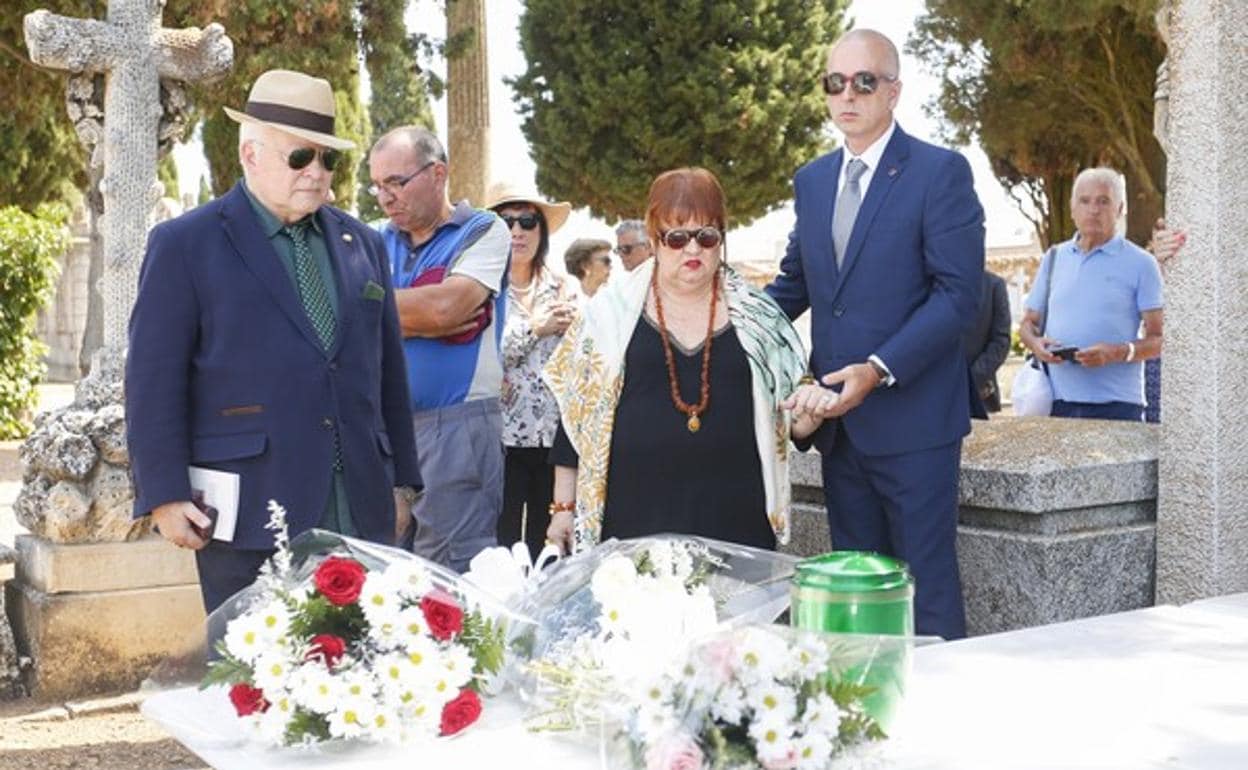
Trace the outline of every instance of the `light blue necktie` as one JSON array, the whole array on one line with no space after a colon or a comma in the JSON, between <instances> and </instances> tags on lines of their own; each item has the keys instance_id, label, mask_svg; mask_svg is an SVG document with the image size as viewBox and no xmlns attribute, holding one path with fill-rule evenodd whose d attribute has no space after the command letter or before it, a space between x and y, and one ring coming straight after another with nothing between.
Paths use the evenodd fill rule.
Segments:
<instances>
[{"instance_id":1,"label":"light blue necktie","mask_svg":"<svg viewBox=\"0 0 1248 770\"><path fill-rule=\"evenodd\" d=\"M832 233L838 270L843 266L844 258L850 237L861 202L859 179L868 168L862 160L855 158L849 162L845 171L846 180L836 202L832 226Z\"/></svg>"}]
</instances>

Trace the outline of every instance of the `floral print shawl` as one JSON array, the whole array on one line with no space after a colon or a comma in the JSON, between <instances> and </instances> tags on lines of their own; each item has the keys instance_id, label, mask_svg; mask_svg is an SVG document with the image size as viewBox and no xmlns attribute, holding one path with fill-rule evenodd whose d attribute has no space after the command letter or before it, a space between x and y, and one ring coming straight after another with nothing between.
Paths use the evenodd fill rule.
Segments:
<instances>
[{"instance_id":1,"label":"floral print shawl","mask_svg":"<svg viewBox=\"0 0 1248 770\"><path fill-rule=\"evenodd\" d=\"M610 448L616 408L623 385L625 354L638 319L643 311L655 263L650 259L622 279L607 284L590 300L549 358L543 376L559 406L565 432L579 457L574 518L573 552L586 550L599 542L606 495ZM738 273L725 266L723 285L729 316L747 356L751 370L755 436L763 477L768 519L780 545L789 542L791 493L788 471L790 415L779 404L795 390L805 370L806 354L796 331L776 303L763 292L749 285Z\"/></svg>"}]
</instances>

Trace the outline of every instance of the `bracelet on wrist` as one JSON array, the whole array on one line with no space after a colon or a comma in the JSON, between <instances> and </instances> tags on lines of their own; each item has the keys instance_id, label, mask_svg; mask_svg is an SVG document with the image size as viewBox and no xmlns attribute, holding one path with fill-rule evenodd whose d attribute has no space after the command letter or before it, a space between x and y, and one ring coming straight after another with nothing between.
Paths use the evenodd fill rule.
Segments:
<instances>
[{"instance_id":1,"label":"bracelet on wrist","mask_svg":"<svg viewBox=\"0 0 1248 770\"><path fill-rule=\"evenodd\" d=\"M1133 342L1126 343L1127 349L1126 358L1125 356L1124 362L1130 363L1134 360L1136 351L1135 346Z\"/></svg>"},{"instance_id":2,"label":"bracelet on wrist","mask_svg":"<svg viewBox=\"0 0 1248 770\"><path fill-rule=\"evenodd\" d=\"M816 383L814 376L809 372L804 373L797 383L800 385L811 385Z\"/></svg>"},{"instance_id":3,"label":"bracelet on wrist","mask_svg":"<svg viewBox=\"0 0 1248 770\"><path fill-rule=\"evenodd\" d=\"M549 515L553 517L555 514L563 512L573 512L575 509L575 501L560 502L556 501L549 504Z\"/></svg>"}]
</instances>

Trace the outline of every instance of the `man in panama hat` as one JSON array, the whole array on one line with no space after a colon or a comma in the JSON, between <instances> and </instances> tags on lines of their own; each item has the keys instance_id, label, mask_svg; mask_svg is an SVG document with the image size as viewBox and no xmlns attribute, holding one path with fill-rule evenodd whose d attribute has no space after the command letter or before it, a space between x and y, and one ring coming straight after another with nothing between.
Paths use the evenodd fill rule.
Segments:
<instances>
[{"instance_id":1,"label":"man in panama hat","mask_svg":"<svg viewBox=\"0 0 1248 770\"><path fill-rule=\"evenodd\" d=\"M328 81L294 71L270 70L256 79L243 110L225 109L240 126L238 148L243 177L228 194L151 230L131 321L125 388L129 448L136 490L135 516L150 515L162 535L177 546L195 549L204 603L209 612L251 581L273 549L273 532L266 529L270 499L285 507L291 536L316 526L388 544L395 539L394 486L419 485L401 337L384 243L373 229L327 204L334 169L354 143L335 135L334 95ZM201 492L222 517L215 525L198 499ZM237 508L233 527L227 513Z\"/></svg>"}]
</instances>

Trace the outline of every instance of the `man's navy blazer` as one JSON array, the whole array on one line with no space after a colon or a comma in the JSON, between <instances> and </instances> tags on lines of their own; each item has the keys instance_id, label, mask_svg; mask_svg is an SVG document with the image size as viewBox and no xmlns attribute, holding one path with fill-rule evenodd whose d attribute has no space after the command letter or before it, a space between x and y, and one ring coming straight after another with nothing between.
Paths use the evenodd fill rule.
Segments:
<instances>
[{"instance_id":1,"label":"man's navy blazer","mask_svg":"<svg viewBox=\"0 0 1248 770\"><path fill-rule=\"evenodd\" d=\"M241 183L228 194L152 229L131 320L125 391L128 442L136 491L134 514L141 517L163 503L190 499L188 465L202 466L240 474L239 518L232 546L244 549L271 549L274 534L264 528L270 498L285 507L291 536L318 524L330 495L336 432L339 437L350 512L361 537L380 542L394 541L394 485L419 485L405 365L387 255L377 232L333 207L322 206L316 214L335 271L338 295L337 324L332 347L326 352L308 318L293 281L269 241Z\"/></svg>"},{"instance_id":2,"label":"man's navy blazer","mask_svg":"<svg viewBox=\"0 0 1248 770\"><path fill-rule=\"evenodd\" d=\"M836 265L831 228L842 162L842 149L820 157L800 169L794 177L796 220L777 278L767 289L792 319L811 308L812 373L819 377L877 354L896 378L896 385L871 392L863 403L839 419L854 445L867 456L881 456L921 450L954 442L970 432L967 369L960 339L977 315L984 259L984 221L969 165L960 154L914 139L897 127L886 147L861 203L840 270ZM836 434L829 423L816 434L815 444L824 450Z\"/></svg>"}]
</instances>

